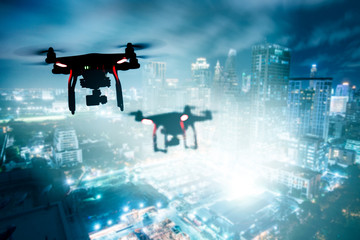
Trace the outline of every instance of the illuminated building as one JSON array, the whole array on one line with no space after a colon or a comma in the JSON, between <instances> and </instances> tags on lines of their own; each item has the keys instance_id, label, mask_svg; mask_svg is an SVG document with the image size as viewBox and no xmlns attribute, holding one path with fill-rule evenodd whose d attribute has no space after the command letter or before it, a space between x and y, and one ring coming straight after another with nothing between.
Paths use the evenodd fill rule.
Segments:
<instances>
[{"instance_id":1,"label":"illuminated building","mask_svg":"<svg viewBox=\"0 0 360 240\"><path fill-rule=\"evenodd\" d=\"M288 194L298 198L304 198L311 199L315 197L318 193L320 181L321 174L317 172L297 166L291 165L287 165L281 162L271 162L262 166L261 165L265 179L269 180L272 183L277 183L287 187L288 191Z\"/></svg>"},{"instance_id":2,"label":"illuminated building","mask_svg":"<svg viewBox=\"0 0 360 240\"><path fill-rule=\"evenodd\" d=\"M314 171L323 171L327 169L327 159L325 155L326 151L326 147L325 143L322 138L314 136L308 135L301 138L300 139L298 143L298 147L297 152L298 155L296 161L298 164Z\"/></svg>"},{"instance_id":3,"label":"illuminated building","mask_svg":"<svg viewBox=\"0 0 360 240\"><path fill-rule=\"evenodd\" d=\"M326 141L328 137L331 89L332 78L293 78L289 80L288 99L288 130L291 137L300 137L306 134L311 134L322 138Z\"/></svg>"},{"instance_id":4,"label":"illuminated building","mask_svg":"<svg viewBox=\"0 0 360 240\"><path fill-rule=\"evenodd\" d=\"M220 102L222 101L224 97L225 83L224 84L223 69L218 59L216 65L214 68L214 75L211 90L211 98L212 106L216 109L217 109L222 106L221 105Z\"/></svg>"},{"instance_id":5,"label":"illuminated building","mask_svg":"<svg viewBox=\"0 0 360 240\"><path fill-rule=\"evenodd\" d=\"M329 150L329 158L328 162L332 165L337 164L340 166L345 167L352 165L355 163L356 151L338 147L330 147Z\"/></svg>"},{"instance_id":6,"label":"illuminated building","mask_svg":"<svg viewBox=\"0 0 360 240\"><path fill-rule=\"evenodd\" d=\"M356 92L356 88L352 89L352 94L350 94L350 98L347 104L346 109L346 119L348 122L357 123L360 119L360 92L358 89Z\"/></svg>"},{"instance_id":7,"label":"illuminated building","mask_svg":"<svg viewBox=\"0 0 360 240\"><path fill-rule=\"evenodd\" d=\"M149 62L151 63L147 63L144 68L145 74L145 85L148 85L158 87L162 87L165 82L166 67L166 63L164 62Z\"/></svg>"},{"instance_id":8,"label":"illuminated building","mask_svg":"<svg viewBox=\"0 0 360 240\"><path fill-rule=\"evenodd\" d=\"M356 163L360 163L360 140L351 139L347 139L346 142L345 149L352 150L354 150L356 153Z\"/></svg>"},{"instance_id":9,"label":"illuminated building","mask_svg":"<svg viewBox=\"0 0 360 240\"><path fill-rule=\"evenodd\" d=\"M238 86L238 80L236 72L236 56L237 54L235 49L230 49L225 63L224 76L225 89L225 93L236 95L238 92L239 91Z\"/></svg>"},{"instance_id":10,"label":"illuminated building","mask_svg":"<svg viewBox=\"0 0 360 240\"><path fill-rule=\"evenodd\" d=\"M242 78L241 91L245 93L249 92L250 91L251 83L251 75L247 75L246 73L242 73Z\"/></svg>"},{"instance_id":11,"label":"illuminated building","mask_svg":"<svg viewBox=\"0 0 360 240\"><path fill-rule=\"evenodd\" d=\"M335 96L341 96L348 97L349 95L350 87L348 82L344 82L344 83L337 85L335 93Z\"/></svg>"},{"instance_id":12,"label":"illuminated building","mask_svg":"<svg viewBox=\"0 0 360 240\"><path fill-rule=\"evenodd\" d=\"M345 115L346 111L346 108L349 97L347 96L333 96L331 97L330 110L330 114L335 115L339 114L340 115Z\"/></svg>"},{"instance_id":13,"label":"illuminated building","mask_svg":"<svg viewBox=\"0 0 360 240\"><path fill-rule=\"evenodd\" d=\"M166 62L150 62L145 65L143 72L143 88L144 92L143 97L144 97L143 106L144 110L148 111L152 111L162 106L163 101L161 96L164 95L162 91L165 84L166 68Z\"/></svg>"},{"instance_id":14,"label":"illuminated building","mask_svg":"<svg viewBox=\"0 0 360 240\"><path fill-rule=\"evenodd\" d=\"M192 63L191 66L192 79L192 83L191 85L195 87L210 87L210 71L209 67L210 65L206 62L206 58L197 58L195 63Z\"/></svg>"},{"instance_id":15,"label":"illuminated building","mask_svg":"<svg viewBox=\"0 0 360 240\"><path fill-rule=\"evenodd\" d=\"M316 64L312 64L312 66L310 72L310 78L315 78L317 74L317 65Z\"/></svg>"},{"instance_id":16,"label":"illuminated building","mask_svg":"<svg viewBox=\"0 0 360 240\"><path fill-rule=\"evenodd\" d=\"M328 136L329 140L333 139L337 139L342 138L344 134L345 126L346 122L345 121L345 117L340 115L336 115L331 117L330 116L329 125L329 131Z\"/></svg>"},{"instance_id":17,"label":"illuminated building","mask_svg":"<svg viewBox=\"0 0 360 240\"><path fill-rule=\"evenodd\" d=\"M78 141L75 130L71 128L56 128L54 135L54 150L53 148L54 159L57 166L72 166L82 162L82 151L79 147Z\"/></svg>"},{"instance_id":18,"label":"illuminated building","mask_svg":"<svg viewBox=\"0 0 360 240\"><path fill-rule=\"evenodd\" d=\"M251 96L252 122L251 126L252 136L255 140L265 141L275 136L283 125L282 123L285 118L284 114L286 106L287 92L289 79L290 63L291 54L290 53L290 49L274 44L265 43L260 45L253 46L252 51L252 62L251 91L250 89Z\"/></svg>"}]
</instances>

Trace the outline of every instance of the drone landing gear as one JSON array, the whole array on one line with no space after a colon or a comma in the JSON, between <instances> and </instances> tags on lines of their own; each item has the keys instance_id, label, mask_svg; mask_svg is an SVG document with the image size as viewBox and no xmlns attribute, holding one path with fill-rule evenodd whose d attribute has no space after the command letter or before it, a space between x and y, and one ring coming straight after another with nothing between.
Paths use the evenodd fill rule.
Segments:
<instances>
[{"instance_id":1,"label":"drone landing gear","mask_svg":"<svg viewBox=\"0 0 360 240\"><path fill-rule=\"evenodd\" d=\"M69 109L74 116L75 110L75 91L74 91L77 80L77 76L72 74L72 70L70 70L70 74L68 82L68 105Z\"/></svg>"},{"instance_id":2,"label":"drone landing gear","mask_svg":"<svg viewBox=\"0 0 360 240\"><path fill-rule=\"evenodd\" d=\"M117 105L121 110L122 111L124 110L123 101L122 89L120 81L117 74L116 68L117 67L113 66L113 74L115 78L116 84L115 83L116 87L117 101Z\"/></svg>"},{"instance_id":3,"label":"drone landing gear","mask_svg":"<svg viewBox=\"0 0 360 240\"><path fill-rule=\"evenodd\" d=\"M154 152L160 152L167 153L167 146L165 145L166 146L165 149L159 149L157 146L157 137L156 133L157 129L156 123L154 126L153 133L153 142Z\"/></svg>"}]
</instances>

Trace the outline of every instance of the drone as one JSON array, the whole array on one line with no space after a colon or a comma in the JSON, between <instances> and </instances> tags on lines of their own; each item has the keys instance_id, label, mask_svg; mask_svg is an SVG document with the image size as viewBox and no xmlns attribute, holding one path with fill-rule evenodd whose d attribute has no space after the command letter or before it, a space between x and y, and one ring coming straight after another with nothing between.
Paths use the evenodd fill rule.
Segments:
<instances>
[{"instance_id":1,"label":"drone","mask_svg":"<svg viewBox=\"0 0 360 240\"><path fill-rule=\"evenodd\" d=\"M136 69L141 68L134 49L142 49L147 48L150 44L135 44L129 43L126 45L122 45L118 47L125 47L125 53L104 54L100 53L93 53L81 55L62 57L57 57L54 48L51 47L47 50L38 51L39 54L48 53L45 62L48 64L53 64L52 74L69 74L68 85L68 107L73 115L75 112L75 85L79 76L83 77L80 81L80 87L92 89L92 95L86 95L86 106L93 106L107 103L107 98L105 95L101 95L100 87L110 87L110 79L107 75L107 73L114 74L117 99L117 105L122 112L124 109L123 97L121 84L117 72L118 70L125 71L131 69ZM143 56L138 56L141 58L146 58Z\"/></svg>"},{"instance_id":2,"label":"drone","mask_svg":"<svg viewBox=\"0 0 360 240\"><path fill-rule=\"evenodd\" d=\"M195 129L195 122L201 121L212 120L212 113L208 110L203 112L204 114L203 116L199 116L191 114L191 106L186 105L183 112L173 112L150 116L144 117L141 111L133 112L129 114L135 116L135 120L142 123L146 125L154 125L153 134L152 133L154 151L156 152L160 151L166 153L169 146L176 146L180 143L178 135L182 135L184 139L184 147L187 148L198 149L196 130ZM186 131L190 126L193 130L194 136L194 145L191 147L187 146L186 139ZM162 126L161 132L164 136L165 147L162 149L158 148L157 143L157 130Z\"/></svg>"}]
</instances>

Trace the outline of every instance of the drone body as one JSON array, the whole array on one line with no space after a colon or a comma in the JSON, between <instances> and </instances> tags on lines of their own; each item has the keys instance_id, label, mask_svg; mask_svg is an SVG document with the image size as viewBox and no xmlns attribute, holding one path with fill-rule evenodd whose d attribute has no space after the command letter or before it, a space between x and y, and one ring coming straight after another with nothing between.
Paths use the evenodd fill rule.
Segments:
<instances>
[{"instance_id":1,"label":"drone body","mask_svg":"<svg viewBox=\"0 0 360 240\"><path fill-rule=\"evenodd\" d=\"M45 62L53 65L52 74L69 74L68 87L68 104L70 112L74 115L75 111L75 85L79 76L83 77L80 81L80 85L84 88L92 89L92 95L86 95L86 104L89 106L104 104L108 101L106 95L101 95L100 87L110 87L110 80L107 76L107 73L113 74L115 79L116 92L117 96L117 106L123 111L124 107L121 84L117 72L118 70L125 71L131 69L138 69L140 66L134 50L135 45L128 43L125 50L125 53L105 54L94 53L82 55L63 57L56 57L55 50L50 47L49 50L42 52L47 52L47 57Z\"/></svg>"},{"instance_id":2,"label":"drone body","mask_svg":"<svg viewBox=\"0 0 360 240\"><path fill-rule=\"evenodd\" d=\"M186 132L189 127L191 127L193 131L194 135L194 144L191 148L197 149L197 138L195 128L195 122L199 121L212 120L212 115L210 111L205 111L204 116L197 116L192 114L189 106L185 106L184 112L173 112L156 115L145 117L143 116L141 111L131 113L131 115L135 115L135 120L144 124L149 125L154 124L153 135L153 141L154 151L158 151L167 152L168 146L174 146L179 145L180 142L177 135L182 135L184 139L184 147L188 148L186 141ZM165 149L159 149L157 146L157 130L162 126L161 132L164 136ZM167 137L171 136L170 141Z\"/></svg>"}]
</instances>

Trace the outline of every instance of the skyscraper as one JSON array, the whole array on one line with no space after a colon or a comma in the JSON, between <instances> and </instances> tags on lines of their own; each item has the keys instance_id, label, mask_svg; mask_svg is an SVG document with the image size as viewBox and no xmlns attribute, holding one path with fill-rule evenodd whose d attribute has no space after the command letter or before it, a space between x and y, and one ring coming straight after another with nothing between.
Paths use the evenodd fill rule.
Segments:
<instances>
[{"instance_id":1,"label":"skyscraper","mask_svg":"<svg viewBox=\"0 0 360 240\"><path fill-rule=\"evenodd\" d=\"M348 82L343 82L345 83L339 84L336 86L335 96L341 96L348 97L350 92L348 91L350 91L350 87Z\"/></svg>"},{"instance_id":2,"label":"skyscraper","mask_svg":"<svg viewBox=\"0 0 360 240\"><path fill-rule=\"evenodd\" d=\"M327 141L328 136L330 107L331 89L332 78L294 78L289 81L288 102L288 120L289 132L292 137L298 138L306 134L311 134Z\"/></svg>"},{"instance_id":3,"label":"skyscraper","mask_svg":"<svg viewBox=\"0 0 360 240\"><path fill-rule=\"evenodd\" d=\"M252 136L253 140L265 140L275 135L276 131L281 131L282 122L284 122L287 96L287 90L289 78L290 64L290 57L291 59L290 49L274 44L265 43L260 45L253 46L252 51L252 65L251 88L250 92L251 94L252 123L251 128Z\"/></svg>"},{"instance_id":4,"label":"skyscraper","mask_svg":"<svg viewBox=\"0 0 360 240\"><path fill-rule=\"evenodd\" d=\"M192 63L191 65L192 79L192 86L199 87L210 87L210 71L209 67L210 65L206 62L206 58L197 58L195 63Z\"/></svg>"},{"instance_id":5,"label":"skyscraper","mask_svg":"<svg viewBox=\"0 0 360 240\"><path fill-rule=\"evenodd\" d=\"M143 75L143 85L144 95L143 107L145 111L151 111L157 108L161 105L162 101L161 100L162 90L165 83L166 69L166 62L150 62L145 65Z\"/></svg>"},{"instance_id":6,"label":"skyscraper","mask_svg":"<svg viewBox=\"0 0 360 240\"><path fill-rule=\"evenodd\" d=\"M225 63L224 76L225 89L225 93L235 95L239 92L238 80L236 72L236 56L237 54L235 49L230 49L228 53L228 56Z\"/></svg>"},{"instance_id":7,"label":"skyscraper","mask_svg":"<svg viewBox=\"0 0 360 240\"><path fill-rule=\"evenodd\" d=\"M317 75L317 65L315 64L313 64L310 71L310 78L315 78Z\"/></svg>"},{"instance_id":8,"label":"skyscraper","mask_svg":"<svg viewBox=\"0 0 360 240\"><path fill-rule=\"evenodd\" d=\"M251 87L251 75L248 75L244 72L243 71L242 76L241 91L245 93L249 92Z\"/></svg>"},{"instance_id":9,"label":"skyscraper","mask_svg":"<svg viewBox=\"0 0 360 240\"><path fill-rule=\"evenodd\" d=\"M78 141L75 130L71 128L56 128L54 136L54 147L53 152L56 165L61 167L66 166L72 166L82 162L82 151L79 147Z\"/></svg>"}]
</instances>

